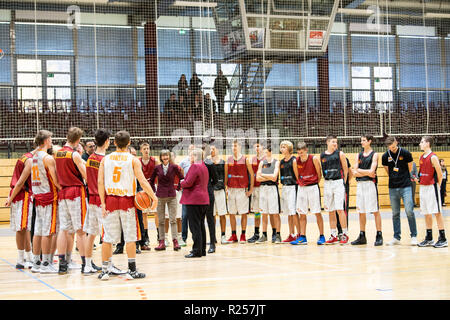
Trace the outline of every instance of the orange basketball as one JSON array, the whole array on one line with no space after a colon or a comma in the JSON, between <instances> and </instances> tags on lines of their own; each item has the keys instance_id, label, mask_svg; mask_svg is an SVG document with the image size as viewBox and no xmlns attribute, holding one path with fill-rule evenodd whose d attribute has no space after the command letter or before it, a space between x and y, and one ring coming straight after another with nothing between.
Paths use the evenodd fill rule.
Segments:
<instances>
[{"instance_id":1,"label":"orange basketball","mask_svg":"<svg viewBox=\"0 0 450 320\"><path fill-rule=\"evenodd\" d=\"M134 201L136 208L138 208L140 210L144 210L150 208L152 203L151 199L145 191L139 191L135 196Z\"/></svg>"}]
</instances>

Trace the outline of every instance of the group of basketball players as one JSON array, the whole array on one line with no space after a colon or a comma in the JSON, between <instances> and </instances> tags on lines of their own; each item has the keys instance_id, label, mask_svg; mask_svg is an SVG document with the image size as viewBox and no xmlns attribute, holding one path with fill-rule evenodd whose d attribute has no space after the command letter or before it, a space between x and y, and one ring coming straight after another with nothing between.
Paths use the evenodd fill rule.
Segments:
<instances>
[{"instance_id":1,"label":"group of basketball players","mask_svg":"<svg viewBox=\"0 0 450 320\"><path fill-rule=\"evenodd\" d=\"M80 268L71 259L76 233L78 250L82 261L81 270L83 274L100 273L99 278L106 281L110 275L123 275L130 279L142 278L146 275L136 270L136 242L142 239L144 248L149 249L147 212L155 211L158 200L149 182L149 177L157 164L154 158L149 156L150 151L148 143L141 145L142 159L130 154L130 135L125 131L118 131L114 136L115 152L105 155L110 143L110 133L103 128L95 132L96 151L85 162L77 150L83 133L81 129L73 127L68 130L66 145L56 151L52 143L52 132L40 130L35 138L36 149L27 153L17 161L11 181L11 191L6 203L11 209L11 229L16 232L18 254L17 269L30 268L32 272L66 274L69 269ZM296 158L292 141L282 141L280 145L281 161L273 157L271 147L258 143L254 145L256 156L250 157L242 154L240 141L234 140L231 155L224 161L215 146L211 144L206 160L212 162L217 179L214 187L214 213L220 217L221 244L237 242L236 214L241 215L241 228L240 243L267 243L267 229L269 219L272 227L272 243L307 244L306 229L308 212L315 215L320 235L316 244L347 244L349 240L345 182L354 176L357 182L356 207L360 221L360 235L351 245L366 244L365 229L367 212L374 214L376 229L375 246L383 245L377 186L378 154L370 147L374 137L367 135L361 137L362 150L356 157L355 165L351 168L343 152L339 150L336 135L326 138L327 149L318 156L309 154L305 142L298 142ZM420 159L420 177L410 177L421 183L420 200L421 211L425 216L427 232L425 240L417 244L421 246L447 247L439 189L442 178L438 157L431 151L432 137L422 137L420 147L424 152ZM400 175L399 156L402 150L391 139L388 144L387 159L383 164L389 178ZM112 246L120 241L123 236L128 257L128 271L119 270L112 264ZM152 206L138 219L134 203L138 183L152 200ZM91 261L94 238L102 233L102 266L98 267ZM323 208L329 215L331 237L325 241L319 183L324 178ZM255 214L255 234L246 240L247 215L251 212ZM288 216L289 236L281 241L280 229L281 224L280 213ZM432 239L432 214L436 217L439 230L439 239L435 244ZM231 237L226 239L226 214L230 215ZM30 235L33 207L36 211L32 240ZM54 267L53 260L56 250L59 260L58 268ZM342 232L338 234L338 224L340 224ZM279 182L282 186L279 195ZM398 240L388 244L397 244Z\"/></svg>"}]
</instances>

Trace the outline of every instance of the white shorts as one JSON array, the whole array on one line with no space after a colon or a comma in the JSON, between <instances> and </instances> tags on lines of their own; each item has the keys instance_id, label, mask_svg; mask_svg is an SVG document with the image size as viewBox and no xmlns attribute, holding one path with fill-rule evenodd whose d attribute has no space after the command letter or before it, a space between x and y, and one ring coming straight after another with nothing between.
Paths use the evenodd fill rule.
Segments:
<instances>
[{"instance_id":1,"label":"white shorts","mask_svg":"<svg viewBox=\"0 0 450 320\"><path fill-rule=\"evenodd\" d=\"M214 215L216 215L223 216L227 214L227 203L225 191L224 189L220 190L214 190Z\"/></svg>"},{"instance_id":2,"label":"white shorts","mask_svg":"<svg viewBox=\"0 0 450 320\"><path fill-rule=\"evenodd\" d=\"M36 206L36 215L34 229L34 236L48 236L52 234L56 234L59 229L59 221L57 213L57 203L44 206Z\"/></svg>"},{"instance_id":3,"label":"white shorts","mask_svg":"<svg viewBox=\"0 0 450 320\"><path fill-rule=\"evenodd\" d=\"M121 240L121 233L123 229L124 239L126 243L131 242L135 242L140 240L140 230L139 226L138 219L135 208L131 208L126 211L122 210L116 210L112 212L109 212L105 218L103 218L103 228L104 232L103 241L107 243L118 244Z\"/></svg>"},{"instance_id":4,"label":"white shorts","mask_svg":"<svg viewBox=\"0 0 450 320\"><path fill-rule=\"evenodd\" d=\"M278 185L261 185L260 190L259 205L261 213L266 214L280 214L280 200L278 190Z\"/></svg>"},{"instance_id":5,"label":"white shorts","mask_svg":"<svg viewBox=\"0 0 450 320\"><path fill-rule=\"evenodd\" d=\"M85 220L83 231L90 235L96 235L96 236L101 234L102 224L102 211L101 207L98 206L93 204L89 204L88 209Z\"/></svg>"},{"instance_id":6,"label":"white shorts","mask_svg":"<svg viewBox=\"0 0 450 320\"><path fill-rule=\"evenodd\" d=\"M17 201L11 203L10 212L10 227L11 231L15 232L19 231L24 230L30 231L31 229L32 214L33 208L33 203L27 199Z\"/></svg>"},{"instance_id":7,"label":"white shorts","mask_svg":"<svg viewBox=\"0 0 450 320\"><path fill-rule=\"evenodd\" d=\"M345 187L342 178L337 180L325 180L324 185L324 210L327 212L332 212L336 210L344 210L345 196Z\"/></svg>"},{"instance_id":8,"label":"white shorts","mask_svg":"<svg viewBox=\"0 0 450 320\"><path fill-rule=\"evenodd\" d=\"M228 198L227 202L228 206L228 210L230 214L248 214L249 212L249 197L247 197L245 193L248 190L245 188L228 188Z\"/></svg>"},{"instance_id":9,"label":"white shorts","mask_svg":"<svg viewBox=\"0 0 450 320\"><path fill-rule=\"evenodd\" d=\"M261 211L259 201L260 203L260 187L254 187L251 197L250 203L251 203L250 207L250 211L254 213L257 213Z\"/></svg>"},{"instance_id":10,"label":"white shorts","mask_svg":"<svg viewBox=\"0 0 450 320\"><path fill-rule=\"evenodd\" d=\"M296 185L284 185L282 186L281 195L281 212L285 215L295 215L296 213L296 196L297 190Z\"/></svg>"},{"instance_id":11,"label":"white shorts","mask_svg":"<svg viewBox=\"0 0 450 320\"><path fill-rule=\"evenodd\" d=\"M79 230L83 230L84 223L87 212L88 202L86 197L82 203L82 197L77 197L72 200L68 199L58 199L58 211L60 227L60 231L66 230L70 233L74 233Z\"/></svg>"},{"instance_id":12,"label":"white shorts","mask_svg":"<svg viewBox=\"0 0 450 320\"><path fill-rule=\"evenodd\" d=\"M357 181L356 198L356 209L358 213L371 213L378 212L379 210L378 196L378 192L376 184L372 181Z\"/></svg>"},{"instance_id":13,"label":"white shorts","mask_svg":"<svg viewBox=\"0 0 450 320\"><path fill-rule=\"evenodd\" d=\"M318 184L307 186L298 186L296 206L296 209L299 214L307 214L309 209L312 214L321 213L321 206L320 189Z\"/></svg>"},{"instance_id":14,"label":"white shorts","mask_svg":"<svg viewBox=\"0 0 450 320\"><path fill-rule=\"evenodd\" d=\"M442 204L440 195L440 191L437 184L432 185L420 185L419 193L420 199L420 207L421 213L425 215L430 214L442 213Z\"/></svg>"}]
</instances>

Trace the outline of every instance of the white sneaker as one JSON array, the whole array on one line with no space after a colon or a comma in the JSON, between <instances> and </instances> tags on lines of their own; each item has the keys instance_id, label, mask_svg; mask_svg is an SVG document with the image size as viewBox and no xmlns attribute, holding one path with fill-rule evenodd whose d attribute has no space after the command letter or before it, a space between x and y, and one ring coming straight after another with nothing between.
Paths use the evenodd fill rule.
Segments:
<instances>
[{"instance_id":1,"label":"white sneaker","mask_svg":"<svg viewBox=\"0 0 450 320\"><path fill-rule=\"evenodd\" d=\"M127 270L121 270L114 265L112 265L108 270L108 274L113 275L122 275L127 273Z\"/></svg>"},{"instance_id":2,"label":"white sneaker","mask_svg":"<svg viewBox=\"0 0 450 320\"><path fill-rule=\"evenodd\" d=\"M228 244L233 242L227 240L225 235L224 234L221 238L221 244Z\"/></svg>"},{"instance_id":3,"label":"white sneaker","mask_svg":"<svg viewBox=\"0 0 450 320\"><path fill-rule=\"evenodd\" d=\"M39 260L37 263L33 263L33 265L31 269L31 272L34 273L39 273L40 271L41 266L41 262Z\"/></svg>"},{"instance_id":4,"label":"white sneaker","mask_svg":"<svg viewBox=\"0 0 450 320\"><path fill-rule=\"evenodd\" d=\"M51 264L47 262L45 262L41 265L40 269L40 273L43 274L51 274L58 273L58 270Z\"/></svg>"},{"instance_id":5,"label":"white sneaker","mask_svg":"<svg viewBox=\"0 0 450 320\"><path fill-rule=\"evenodd\" d=\"M68 265L68 269L70 270L77 269L81 269L81 265L74 263L76 262L70 261L70 263Z\"/></svg>"},{"instance_id":6,"label":"white sneaker","mask_svg":"<svg viewBox=\"0 0 450 320\"><path fill-rule=\"evenodd\" d=\"M418 242L417 237L412 237L411 240L411 246L417 246L418 244Z\"/></svg>"},{"instance_id":7,"label":"white sneaker","mask_svg":"<svg viewBox=\"0 0 450 320\"><path fill-rule=\"evenodd\" d=\"M180 238L179 237L178 242L181 247L185 247L186 246L186 242L182 240L184 239Z\"/></svg>"},{"instance_id":8,"label":"white sneaker","mask_svg":"<svg viewBox=\"0 0 450 320\"><path fill-rule=\"evenodd\" d=\"M84 268L83 274L85 275L89 275L92 274L97 273L97 270L95 269L90 265L86 265Z\"/></svg>"},{"instance_id":9,"label":"white sneaker","mask_svg":"<svg viewBox=\"0 0 450 320\"><path fill-rule=\"evenodd\" d=\"M25 261L24 268L27 269L31 269L33 267L33 263L30 261Z\"/></svg>"},{"instance_id":10,"label":"white sneaker","mask_svg":"<svg viewBox=\"0 0 450 320\"><path fill-rule=\"evenodd\" d=\"M168 247L170 246L170 242L169 242L168 238L165 238L165 246Z\"/></svg>"},{"instance_id":11,"label":"white sneaker","mask_svg":"<svg viewBox=\"0 0 450 320\"><path fill-rule=\"evenodd\" d=\"M389 246L400 245L401 242L399 242L401 241L395 238L394 237L391 241L386 244L387 245Z\"/></svg>"}]
</instances>

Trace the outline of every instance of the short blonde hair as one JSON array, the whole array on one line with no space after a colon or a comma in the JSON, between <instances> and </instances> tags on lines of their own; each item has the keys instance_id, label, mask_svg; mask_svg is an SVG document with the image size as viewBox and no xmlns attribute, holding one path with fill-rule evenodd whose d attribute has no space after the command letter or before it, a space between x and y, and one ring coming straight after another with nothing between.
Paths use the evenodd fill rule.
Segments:
<instances>
[{"instance_id":1,"label":"short blonde hair","mask_svg":"<svg viewBox=\"0 0 450 320\"><path fill-rule=\"evenodd\" d=\"M290 154L294 153L293 152L293 146L292 142L285 140L280 143L280 149L282 146L286 146Z\"/></svg>"},{"instance_id":2,"label":"short blonde hair","mask_svg":"<svg viewBox=\"0 0 450 320\"><path fill-rule=\"evenodd\" d=\"M195 148L195 149L191 151L194 157L194 161L202 161L203 159L203 150L199 148Z\"/></svg>"}]
</instances>

